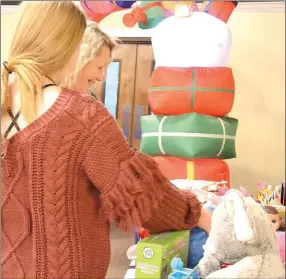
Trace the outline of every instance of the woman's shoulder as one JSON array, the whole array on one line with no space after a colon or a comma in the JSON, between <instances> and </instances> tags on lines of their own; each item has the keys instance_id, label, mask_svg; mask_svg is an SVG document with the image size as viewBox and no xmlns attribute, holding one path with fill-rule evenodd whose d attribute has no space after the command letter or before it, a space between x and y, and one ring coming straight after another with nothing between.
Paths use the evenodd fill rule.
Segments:
<instances>
[{"instance_id":1,"label":"woman's shoulder","mask_svg":"<svg viewBox=\"0 0 286 279\"><path fill-rule=\"evenodd\" d=\"M89 94L76 91L64 88L62 89L65 95L69 95L69 101L67 104L67 111L74 116L75 116L91 109L95 110L96 109L101 109L104 107L102 103L90 95Z\"/></svg>"},{"instance_id":2,"label":"woman's shoulder","mask_svg":"<svg viewBox=\"0 0 286 279\"><path fill-rule=\"evenodd\" d=\"M72 101L76 101L75 100L79 102L86 102L86 100L91 100L95 101L96 99L89 94L66 88L62 88L63 93L70 96Z\"/></svg>"},{"instance_id":3,"label":"woman's shoulder","mask_svg":"<svg viewBox=\"0 0 286 279\"><path fill-rule=\"evenodd\" d=\"M95 99L94 97L86 93L82 93L77 91L75 91L68 89L62 89L71 96L70 101L67 106L67 110L68 114L81 123L87 128L92 130L96 127L106 122L111 118L113 118L108 111L100 101Z\"/></svg>"}]
</instances>

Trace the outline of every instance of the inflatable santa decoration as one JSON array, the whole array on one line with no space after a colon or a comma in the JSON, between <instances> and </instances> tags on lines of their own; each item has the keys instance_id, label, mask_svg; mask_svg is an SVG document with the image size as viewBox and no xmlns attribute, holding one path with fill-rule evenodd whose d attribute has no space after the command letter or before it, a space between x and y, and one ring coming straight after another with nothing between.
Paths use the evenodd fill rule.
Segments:
<instances>
[{"instance_id":1,"label":"inflatable santa decoration","mask_svg":"<svg viewBox=\"0 0 286 279\"><path fill-rule=\"evenodd\" d=\"M232 40L230 31L226 23L238 3L234 1L225 1L217 2L207 1L202 4L199 11L193 1L172 1L173 4L162 1L163 7L171 9L176 14L163 20L153 29L152 44L156 63L156 67L151 77L148 93L148 103L153 114L141 118L142 137L140 150L154 157L163 172L170 180L179 179L219 181L227 181L229 186L230 175L228 166L224 159L236 158L235 141L238 120L226 116L232 109L235 93L235 84L232 69L227 66Z\"/></svg>"}]
</instances>

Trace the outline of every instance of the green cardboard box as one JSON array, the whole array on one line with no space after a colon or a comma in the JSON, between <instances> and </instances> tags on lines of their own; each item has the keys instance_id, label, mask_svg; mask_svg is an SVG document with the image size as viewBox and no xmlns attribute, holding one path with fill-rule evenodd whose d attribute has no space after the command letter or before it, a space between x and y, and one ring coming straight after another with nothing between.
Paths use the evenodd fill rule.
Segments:
<instances>
[{"instance_id":1,"label":"green cardboard box","mask_svg":"<svg viewBox=\"0 0 286 279\"><path fill-rule=\"evenodd\" d=\"M177 256L182 260L185 266L187 266L190 234L190 230L186 231L168 232L149 236L149 237L139 241L138 243L137 250L136 266L135 277L137 279L167 279L169 274L173 272L170 265L172 259Z\"/></svg>"}]
</instances>

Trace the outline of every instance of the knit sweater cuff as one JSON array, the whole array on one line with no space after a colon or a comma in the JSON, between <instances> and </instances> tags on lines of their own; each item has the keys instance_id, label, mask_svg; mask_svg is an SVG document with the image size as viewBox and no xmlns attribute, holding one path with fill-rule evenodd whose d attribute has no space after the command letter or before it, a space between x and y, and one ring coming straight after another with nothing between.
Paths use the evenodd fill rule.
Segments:
<instances>
[{"instance_id":1,"label":"knit sweater cuff","mask_svg":"<svg viewBox=\"0 0 286 279\"><path fill-rule=\"evenodd\" d=\"M158 210L154 216L148 222L144 224L144 227L148 229L152 233L158 233L163 231L172 230L184 230L191 229L196 226L198 222L201 215L201 203L191 191L187 191L177 190L174 186L170 186L166 188L163 200L160 204Z\"/></svg>"}]
</instances>

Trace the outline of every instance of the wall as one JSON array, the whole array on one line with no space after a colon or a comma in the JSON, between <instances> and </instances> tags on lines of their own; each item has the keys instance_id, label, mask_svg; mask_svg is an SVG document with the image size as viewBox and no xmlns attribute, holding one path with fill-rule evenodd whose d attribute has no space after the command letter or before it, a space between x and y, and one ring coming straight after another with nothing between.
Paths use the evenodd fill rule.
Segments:
<instances>
[{"instance_id":1,"label":"wall","mask_svg":"<svg viewBox=\"0 0 286 279\"><path fill-rule=\"evenodd\" d=\"M7 58L9 52L9 48L12 40L14 30L16 26L16 15L12 14L1 14L1 62L5 61Z\"/></svg>"},{"instance_id":2,"label":"wall","mask_svg":"<svg viewBox=\"0 0 286 279\"><path fill-rule=\"evenodd\" d=\"M233 186L246 185L254 193L257 180L263 180L276 184L285 178L285 12L260 12L256 13L248 12L241 12L239 13L234 13L229 22L229 26L233 35L233 45L229 61L229 65L233 68L236 84L236 97L234 107L231 115L238 118L240 122L237 137L237 158L229 161L231 168L231 178Z\"/></svg>"},{"instance_id":3,"label":"wall","mask_svg":"<svg viewBox=\"0 0 286 279\"><path fill-rule=\"evenodd\" d=\"M285 178L285 12L235 12L228 23L233 35L233 44L229 64L233 69L236 82L236 97L234 106L231 116L238 118L240 122L237 137L237 159L228 160L231 168L231 178L233 186L245 185L254 194L257 180L263 180L275 184ZM1 59L7 55L14 25L14 15L1 15ZM123 14L119 13L106 18L102 23L102 27L109 30L113 26L124 29L121 19Z\"/></svg>"}]
</instances>

